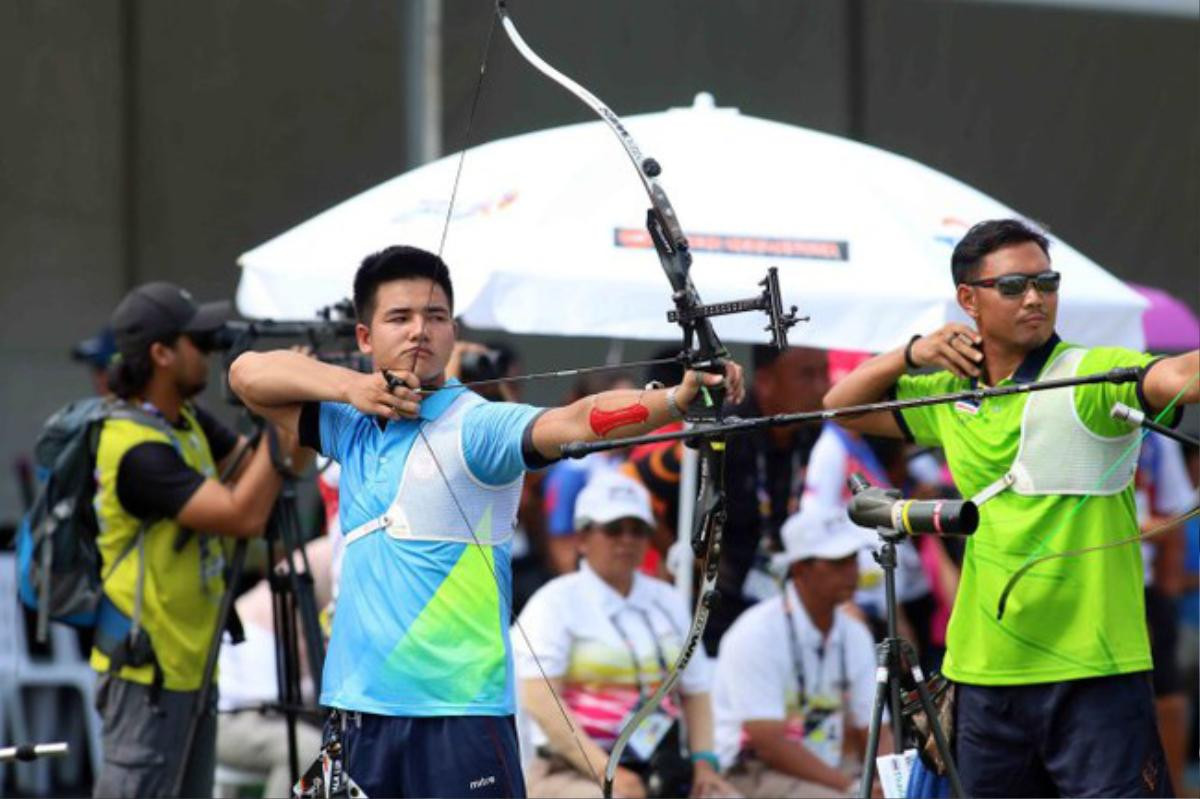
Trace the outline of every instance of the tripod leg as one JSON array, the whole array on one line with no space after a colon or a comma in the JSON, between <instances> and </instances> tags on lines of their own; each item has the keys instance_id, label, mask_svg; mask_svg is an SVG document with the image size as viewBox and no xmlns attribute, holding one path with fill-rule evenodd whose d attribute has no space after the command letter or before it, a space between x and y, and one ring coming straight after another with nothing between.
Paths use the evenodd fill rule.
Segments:
<instances>
[{"instance_id":1,"label":"tripod leg","mask_svg":"<svg viewBox=\"0 0 1200 799\"><path fill-rule=\"evenodd\" d=\"M273 621L275 636L275 654L278 703L284 717L288 743L289 770L293 785L299 778L300 768L295 736L296 710L301 701L298 641L295 627L294 596L289 576L272 567L267 577L271 593ZM268 563L278 563L280 550L291 567L290 554L286 545L280 546L277 519L278 505L268 528Z\"/></svg>"},{"instance_id":2,"label":"tripod leg","mask_svg":"<svg viewBox=\"0 0 1200 799\"><path fill-rule=\"evenodd\" d=\"M892 650L894 662L888 673L893 677L889 680L890 718L892 730L892 754L900 754L904 751L903 720L901 698L901 688L899 676L902 672L903 666L899 647L894 645Z\"/></svg>"},{"instance_id":3,"label":"tripod leg","mask_svg":"<svg viewBox=\"0 0 1200 799\"><path fill-rule=\"evenodd\" d=\"M302 532L296 508L295 487L289 483L284 487L276 508L276 520L282 545L287 557L287 572L294 600L295 609L299 617L299 635L302 639L311 677L318 686L323 671L324 643L315 596L314 578L302 540ZM296 569L295 556L303 562L303 571Z\"/></svg>"},{"instance_id":4,"label":"tripod leg","mask_svg":"<svg viewBox=\"0 0 1200 799\"><path fill-rule=\"evenodd\" d=\"M888 701L890 691L889 664L891 660L890 641L885 640L876 645L877 662L875 695L865 751L860 787L860 799L870 799L875 775L875 759L877 755L884 708Z\"/></svg>"},{"instance_id":5,"label":"tripod leg","mask_svg":"<svg viewBox=\"0 0 1200 799\"><path fill-rule=\"evenodd\" d=\"M314 579L302 540L302 531L296 507L295 487L291 481L285 481L268 525L268 538L282 550L278 558L272 550L271 563L278 563L282 557L282 569L273 569L271 581L276 617L277 666L280 677L280 695L288 732L289 756L293 785L299 780L299 757L295 727L298 722L297 710L305 703L301 691L301 648L313 683L319 688L323 669L324 641L316 606ZM304 567L299 568L295 558L299 558Z\"/></svg>"},{"instance_id":6,"label":"tripod leg","mask_svg":"<svg viewBox=\"0 0 1200 799\"><path fill-rule=\"evenodd\" d=\"M948 777L953 795L962 799L966 797L949 744L939 720L936 708L929 693L922 671L916 661L915 652L907 642L902 642L906 655L912 664L911 671L923 709L929 721L937 749L946 767Z\"/></svg>"}]
</instances>

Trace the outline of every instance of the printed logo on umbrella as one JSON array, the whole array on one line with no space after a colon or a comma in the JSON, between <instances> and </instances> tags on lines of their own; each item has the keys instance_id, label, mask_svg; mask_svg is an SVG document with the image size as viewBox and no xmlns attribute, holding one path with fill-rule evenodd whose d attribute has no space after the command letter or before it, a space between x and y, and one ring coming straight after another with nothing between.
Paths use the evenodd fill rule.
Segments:
<instances>
[{"instance_id":1,"label":"printed logo on umbrella","mask_svg":"<svg viewBox=\"0 0 1200 799\"><path fill-rule=\"evenodd\" d=\"M687 232L687 237L692 251L771 257L805 258L832 261L848 261L849 247L848 241L767 237L746 235ZM618 247L647 249L653 246L649 233L645 229L614 228L614 245Z\"/></svg>"}]
</instances>

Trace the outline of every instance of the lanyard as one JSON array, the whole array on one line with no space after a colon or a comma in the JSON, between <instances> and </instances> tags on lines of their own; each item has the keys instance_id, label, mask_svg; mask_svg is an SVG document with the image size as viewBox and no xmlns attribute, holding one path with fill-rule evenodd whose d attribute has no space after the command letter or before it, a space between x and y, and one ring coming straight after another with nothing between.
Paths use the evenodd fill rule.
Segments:
<instances>
[{"instance_id":1,"label":"lanyard","mask_svg":"<svg viewBox=\"0 0 1200 799\"><path fill-rule=\"evenodd\" d=\"M802 713L807 714L807 690L803 656L795 629L794 616L791 605L790 593L785 587L782 597L785 620L792 656L793 666L799 689L799 706ZM838 686L839 692L843 694L847 691L849 685L846 661L846 635L844 629L838 640L840 675ZM823 642L817 649L818 672L814 684L820 689L825 663L825 647Z\"/></svg>"},{"instance_id":2,"label":"lanyard","mask_svg":"<svg viewBox=\"0 0 1200 799\"><path fill-rule=\"evenodd\" d=\"M641 676L641 668L636 649L633 643L618 620L619 611L610 617L610 621L620 637L628 652L633 666L633 673L638 693L638 706L640 707L646 696L646 688ZM650 635L650 639L653 644L660 675L660 679L666 679L669 669L656 632L646 611L641 608L635 608L636 612L640 615Z\"/></svg>"}]
</instances>

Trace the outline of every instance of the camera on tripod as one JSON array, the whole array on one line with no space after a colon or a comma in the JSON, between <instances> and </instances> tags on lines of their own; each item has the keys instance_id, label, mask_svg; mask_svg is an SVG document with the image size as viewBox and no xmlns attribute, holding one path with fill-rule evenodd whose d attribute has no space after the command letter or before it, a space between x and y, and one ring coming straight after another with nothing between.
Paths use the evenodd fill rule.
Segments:
<instances>
[{"instance_id":1,"label":"camera on tripod","mask_svg":"<svg viewBox=\"0 0 1200 799\"><path fill-rule=\"evenodd\" d=\"M197 347L206 352L218 352L222 353L223 396L231 405L240 406L242 402L231 389L228 382L229 367L240 354L253 349L262 340L290 341L297 345L306 347L319 360L366 372L371 370L369 358L358 351L356 343L356 317L351 300L346 299L317 309L316 319L280 321L267 319L229 321L216 330L191 336Z\"/></svg>"}]
</instances>

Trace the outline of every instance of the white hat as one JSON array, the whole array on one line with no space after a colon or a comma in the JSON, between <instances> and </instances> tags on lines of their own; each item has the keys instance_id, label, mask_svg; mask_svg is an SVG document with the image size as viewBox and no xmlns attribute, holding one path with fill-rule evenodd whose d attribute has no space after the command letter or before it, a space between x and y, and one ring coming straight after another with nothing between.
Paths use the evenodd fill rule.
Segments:
<instances>
[{"instance_id":1,"label":"white hat","mask_svg":"<svg viewBox=\"0 0 1200 799\"><path fill-rule=\"evenodd\" d=\"M593 475L576 500L574 512L574 523L577 530L591 524L604 525L622 518L633 517L651 526L655 524L648 492L639 482L614 470L607 470Z\"/></svg>"},{"instance_id":2,"label":"white hat","mask_svg":"<svg viewBox=\"0 0 1200 799\"><path fill-rule=\"evenodd\" d=\"M782 570L797 561L812 558L835 560L844 558L872 545L873 537L868 531L852 523L849 519L845 509L825 506L810 501L785 521L781 529L781 535L784 551L773 557L773 566Z\"/></svg>"}]
</instances>

